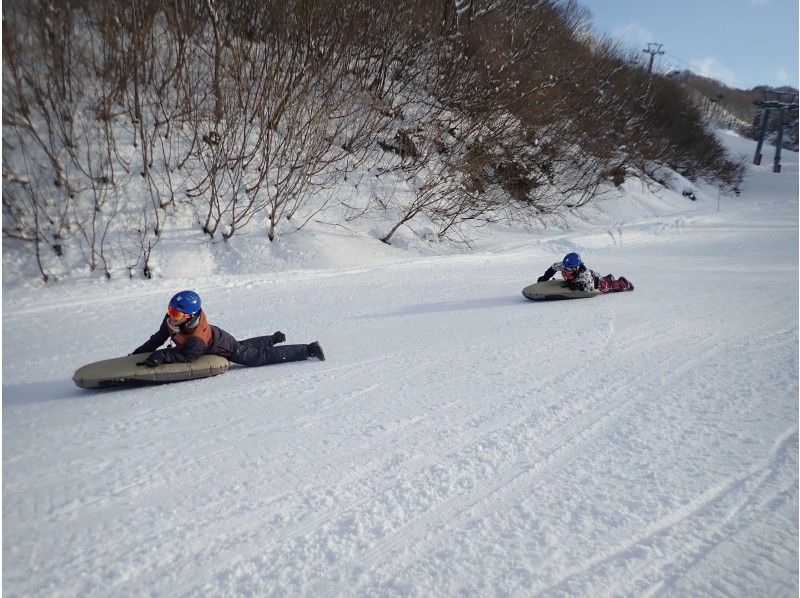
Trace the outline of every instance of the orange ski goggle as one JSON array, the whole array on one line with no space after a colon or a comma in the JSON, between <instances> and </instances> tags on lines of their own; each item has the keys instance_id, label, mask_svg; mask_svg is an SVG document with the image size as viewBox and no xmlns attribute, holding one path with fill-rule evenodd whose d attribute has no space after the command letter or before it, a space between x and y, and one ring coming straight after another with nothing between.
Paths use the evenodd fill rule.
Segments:
<instances>
[{"instance_id":1,"label":"orange ski goggle","mask_svg":"<svg viewBox=\"0 0 800 598\"><path fill-rule=\"evenodd\" d=\"M175 308L168 304L167 311L167 315L174 321L179 321L177 322L183 321L190 318L192 316Z\"/></svg>"}]
</instances>

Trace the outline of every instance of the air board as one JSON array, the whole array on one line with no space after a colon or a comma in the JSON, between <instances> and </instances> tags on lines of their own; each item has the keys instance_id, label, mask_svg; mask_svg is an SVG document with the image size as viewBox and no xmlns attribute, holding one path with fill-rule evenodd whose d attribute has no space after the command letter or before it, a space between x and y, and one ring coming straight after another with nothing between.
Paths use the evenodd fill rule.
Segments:
<instances>
[{"instance_id":1,"label":"air board","mask_svg":"<svg viewBox=\"0 0 800 598\"><path fill-rule=\"evenodd\" d=\"M525 287L522 291L523 296L531 300L559 300L585 298L594 297L600 294L598 290L590 291L583 291L573 290L569 288L566 281L562 280L550 280L545 282L537 283Z\"/></svg>"},{"instance_id":2,"label":"air board","mask_svg":"<svg viewBox=\"0 0 800 598\"><path fill-rule=\"evenodd\" d=\"M73 379L77 386L90 389L124 385L150 384L182 381L213 376L224 373L231 363L220 355L204 355L190 363L182 363L162 364L157 367L137 366L136 362L144 360L149 354L144 353L100 361L84 365L75 372Z\"/></svg>"}]
</instances>

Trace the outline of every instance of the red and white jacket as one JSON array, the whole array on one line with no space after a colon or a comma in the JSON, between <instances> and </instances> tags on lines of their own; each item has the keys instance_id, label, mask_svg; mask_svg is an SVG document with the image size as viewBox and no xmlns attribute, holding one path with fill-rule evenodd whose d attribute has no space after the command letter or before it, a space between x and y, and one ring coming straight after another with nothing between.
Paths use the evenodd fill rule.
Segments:
<instances>
[{"instance_id":1,"label":"red and white jacket","mask_svg":"<svg viewBox=\"0 0 800 598\"><path fill-rule=\"evenodd\" d=\"M596 289L600 277L597 273L589 269L583 264L576 270L572 271L566 271L562 262L556 262L545 272L542 278L547 281L554 276L557 272L561 273L563 278L569 283L571 288L582 291L592 291Z\"/></svg>"}]
</instances>

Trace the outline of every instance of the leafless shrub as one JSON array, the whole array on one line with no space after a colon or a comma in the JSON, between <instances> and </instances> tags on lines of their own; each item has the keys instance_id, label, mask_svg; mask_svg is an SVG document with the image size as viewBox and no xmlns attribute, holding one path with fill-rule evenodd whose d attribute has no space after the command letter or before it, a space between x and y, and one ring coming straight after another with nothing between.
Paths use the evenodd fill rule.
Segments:
<instances>
[{"instance_id":1,"label":"leafless shrub","mask_svg":"<svg viewBox=\"0 0 800 598\"><path fill-rule=\"evenodd\" d=\"M111 277L113 259L107 243L118 214L118 202L112 201L127 182L125 173L130 166L121 153L115 123L124 113L124 74L127 57L119 52L119 36L113 36L101 25L104 15L75 8L71 3L40 3L11 5L5 16L4 29L3 143L5 148L14 148L4 160L4 230L11 229L34 242L37 262L45 280L53 278L46 273L48 257L40 248L49 244L54 250L54 259L62 258L64 245L73 240L90 270L99 270ZM24 190L19 188L19 181L26 181Z\"/></svg>"},{"instance_id":2,"label":"leafless shrub","mask_svg":"<svg viewBox=\"0 0 800 598\"><path fill-rule=\"evenodd\" d=\"M118 4L95 0L7 2L3 27L3 233L30 245L41 277L52 281L53 265L75 244L89 269L111 276L120 269L152 276L151 256L170 217L188 202L209 239L228 239L257 222L272 241L284 225L296 232L330 204L340 183L357 173L397 178L408 193L361 195L362 201L342 204L347 223L376 209L393 218L381 240L389 243L399 228L423 219L441 239L465 240L459 226L516 217L520 213L550 213L591 201L608 182L620 186L629 175L644 176L654 163L668 165L690 178L707 177L735 189L741 180L742 165L729 161L689 97L672 80L653 74L611 42L587 36L588 14L573 0L516 1L335 0L207 0Z\"/></svg>"}]
</instances>

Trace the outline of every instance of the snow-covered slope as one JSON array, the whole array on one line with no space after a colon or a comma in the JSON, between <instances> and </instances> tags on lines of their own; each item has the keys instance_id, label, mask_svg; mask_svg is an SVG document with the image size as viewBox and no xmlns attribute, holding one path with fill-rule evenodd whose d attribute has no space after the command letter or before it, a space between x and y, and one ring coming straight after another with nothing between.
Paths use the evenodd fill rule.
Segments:
<instances>
[{"instance_id":1,"label":"snow-covered slope","mask_svg":"<svg viewBox=\"0 0 800 598\"><path fill-rule=\"evenodd\" d=\"M739 198L702 194L698 201L630 186L625 199L609 199L572 216L567 227L536 233L496 229L472 251L436 256L397 251L367 238L310 235L304 268L137 282L79 283L38 289L8 284L3 294L3 589L5 596L214 595L650 595L797 595L798 584L798 154L785 152L783 174L752 166ZM127 353L153 333L170 294L186 286L199 290L211 320L241 338L283 329L290 343L320 339L329 359L252 369L234 368L221 377L158 387L91 392L76 388L69 377L82 363ZM524 300L519 292L566 252L575 250L599 272L628 276L636 292L576 301L538 304ZM726 142L736 151L751 156L753 144L730 135Z\"/></svg>"}]
</instances>

